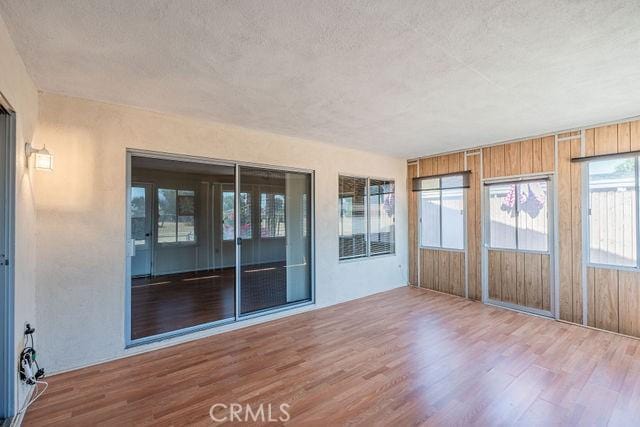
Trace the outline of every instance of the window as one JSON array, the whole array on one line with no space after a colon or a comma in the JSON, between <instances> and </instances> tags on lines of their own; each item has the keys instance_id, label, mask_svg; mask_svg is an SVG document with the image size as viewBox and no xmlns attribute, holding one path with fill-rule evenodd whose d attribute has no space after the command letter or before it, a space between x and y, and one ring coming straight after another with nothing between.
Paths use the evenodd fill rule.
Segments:
<instances>
[{"instance_id":1,"label":"window","mask_svg":"<svg viewBox=\"0 0 640 427\"><path fill-rule=\"evenodd\" d=\"M489 247L495 249L508 249L541 252L547 252L549 239L548 202L548 182L543 180L516 183L492 184L488 185L489 208Z\"/></svg>"},{"instance_id":2,"label":"window","mask_svg":"<svg viewBox=\"0 0 640 427\"><path fill-rule=\"evenodd\" d=\"M131 189L130 203L131 221L131 234L134 240L135 246L139 248L146 245L146 228L147 224L146 207L146 192L145 187L132 186Z\"/></svg>"},{"instance_id":3,"label":"window","mask_svg":"<svg viewBox=\"0 0 640 427\"><path fill-rule=\"evenodd\" d=\"M194 242L196 238L195 233L195 192L191 190L184 190L166 189L160 188L158 191L158 228L157 239L158 243L175 243Z\"/></svg>"},{"instance_id":4,"label":"window","mask_svg":"<svg viewBox=\"0 0 640 427\"><path fill-rule=\"evenodd\" d=\"M339 176L339 260L394 253L395 247L395 200L394 196L395 186L393 181L343 176Z\"/></svg>"},{"instance_id":5,"label":"window","mask_svg":"<svg viewBox=\"0 0 640 427\"><path fill-rule=\"evenodd\" d=\"M222 191L222 210L223 240L233 240L235 235L234 212L235 208L234 191ZM246 192L240 192L240 237L243 239L252 239L251 211L251 200L250 193Z\"/></svg>"},{"instance_id":6,"label":"window","mask_svg":"<svg viewBox=\"0 0 640 427\"><path fill-rule=\"evenodd\" d=\"M387 181L370 179L369 184L370 241L370 255L389 254L394 252L395 236L395 190L393 181Z\"/></svg>"},{"instance_id":7,"label":"window","mask_svg":"<svg viewBox=\"0 0 640 427\"><path fill-rule=\"evenodd\" d=\"M261 193L260 204L260 214L261 236L263 238L285 237L285 196L282 194Z\"/></svg>"},{"instance_id":8,"label":"window","mask_svg":"<svg viewBox=\"0 0 640 427\"><path fill-rule=\"evenodd\" d=\"M420 212L421 222L420 245L426 247L463 250L465 246L464 232L465 228L464 215L464 190L468 178L462 175L447 176L430 178L421 180L418 190L420 190Z\"/></svg>"},{"instance_id":9,"label":"window","mask_svg":"<svg viewBox=\"0 0 640 427\"><path fill-rule=\"evenodd\" d=\"M638 165L638 159L634 157L591 161L588 166L589 218L589 262L597 264L638 267L637 248L637 237L638 205L637 201L638 185L637 171Z\"/></svg>"}]
</instances>

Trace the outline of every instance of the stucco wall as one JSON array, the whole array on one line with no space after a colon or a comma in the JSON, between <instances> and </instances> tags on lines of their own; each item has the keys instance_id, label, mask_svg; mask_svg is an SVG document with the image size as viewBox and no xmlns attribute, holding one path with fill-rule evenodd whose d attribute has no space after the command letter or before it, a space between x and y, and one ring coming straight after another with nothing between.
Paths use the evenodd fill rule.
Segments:
<instances>
[{"instance_id":1,"label":"stucco wall","mask_svg":"<svg viewBox=\"0 0 640 427\"><path fill-rule=\"evenodd\" d=\"M325 306L407 284L407 237L406 164L404 160L308 141L206 122L51 94L40 96L40 118L35 140L55 153L55 172L36 176L37 232L37 254L38 258L36 294L38 302L37 322L40 328L41 363L52 371L64 370L122 356L129 352L137 352L237 327L233 326L124 351L125 294L125 217L126 149L131 148L310 169L315 169L317 306ZM338 173L348 173L396 179L396 255L345 263L338 263L337 215Z\"/></svg>"},{"instance_id":2,"label":"stucco wall","mask_svg":"<svg viewBox=\"0 0 640 427\"><path fill-rule=\"evenodd\" d=\"M0 93L10 104L16 115L16 198L15 261L15 349L16 359L23 347L23 338L24 324L28 321L34 323L35 319L35 267L36 262L35 233L35 213L33 189L33 173L27 168L24 153L24 143L31 139L38 115L38 95L35 87L11 40L4 22L0 16ZM19 386L16 391L17 395L16 406L21 406L27 391L27 387Z\"/></svg>"}]
</instances>

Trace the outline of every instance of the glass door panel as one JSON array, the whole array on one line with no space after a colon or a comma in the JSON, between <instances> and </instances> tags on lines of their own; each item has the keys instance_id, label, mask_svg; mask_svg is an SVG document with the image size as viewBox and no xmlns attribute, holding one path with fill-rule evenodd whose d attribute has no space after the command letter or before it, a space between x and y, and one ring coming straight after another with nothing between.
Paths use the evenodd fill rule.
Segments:
<instances>
[{"instance_id":1,"label":"glass door panel","mask_svg":"<svg viewBox=\"0 0 640 427\"><path fill-rule=\"evenodd\" d=\"M235 226L234 206L235 202L235 166L133 156L131 162L130 213L132 245L134 249L131 259L131 277L130 339L137 340L235 319L236 315Z\"/></svg>"},{"instance_id":2,"label":"glass door panel","mask_svg":"<svg viewBox=\"0 0 640 427\"><path fill-rule=\"evenodd\" d=\"M311 175L307 173L292 172L240 166L239 178L240 197L238 203L240 222L238 226L240 255L240 315L247 314L282 306L293 303L311 300Z\"/></svg>"}]
</instances>

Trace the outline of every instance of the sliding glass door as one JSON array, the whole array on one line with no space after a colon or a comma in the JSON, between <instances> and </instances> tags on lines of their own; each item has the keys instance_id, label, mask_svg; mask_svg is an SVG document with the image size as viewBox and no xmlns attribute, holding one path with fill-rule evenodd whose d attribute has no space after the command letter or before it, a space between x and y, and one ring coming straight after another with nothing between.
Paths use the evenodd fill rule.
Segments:
<instances>
[{"instance_id":1,"label":"sliding glass door","mask_svg":"<svg viewBox=\"0 0 640 427\"><path fill-rule=\"evenodd\" d=\"M128 342L135 343L236 321L242 316L257 315L294 304L312 300L312 174L273 169L209 163L143 155L131 155L131 175L128 192L129 214L129 296L127 332Z\"/></svg>"},{"instance_id":2,"label":"sliding glass door","mask_svg":"<svg viewBox=\"0 0 640 427\"><path fill-rule=\"evenodd\" d=\"M239 223L239 236L237 240L240 264L239 287L240 291L239 312L241 316L291 304L311 300L311 174L304 173L240 166L238 179L241 196L238 201L239 211L244 218L250 219L251 226L247 226L248 220Z\"/></svg>"}]
</instances>

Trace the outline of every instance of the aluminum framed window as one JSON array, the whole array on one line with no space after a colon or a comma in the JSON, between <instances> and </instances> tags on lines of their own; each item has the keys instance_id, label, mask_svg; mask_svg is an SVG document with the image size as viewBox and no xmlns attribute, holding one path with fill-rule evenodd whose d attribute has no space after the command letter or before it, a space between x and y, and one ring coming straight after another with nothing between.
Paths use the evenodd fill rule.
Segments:
<instances>
[{"instance_id":1,"label":"aluminum framed window","mask_svg":"<svg viewBox=\"0 0 640 427\"><path fill-rule=\"evenodd\" d=\"M420 247L427 249L444 249L461 251L465 250L466 243L465 241L466 213L464 188L446 189L420 191Z\"/></svg>"},{"instance_id":2,"label":"aluminum framed window","mask_svg":"<svg viewBox=\"0 0 640 427\"><path fill-rule=\"evenodd\" d=\"M485 183L487 190L486 198L487 202L486 209L488 219L486 244L487 248L497 250L510 250L524 252L550 254L551 199L550 192L550 181L546 178L535 178L518 181Z\"/></svg>"},{"instance_id":3,"label":"aluminum framed window","mask_svg":"<svg viewBox=\"0 0 640 427\"><path fill-rule=\"evenodd\" d=\"M587 249L587 265L595 267L640 269L640 261L637 254L639 243L639 204L638 195L640 183L639 174L639 157L615 157L589 161L587 165L586 178L586 191L588 202L586 231L588 244Z\"/></svg>"},{"instance_id":4,"label":"aluminum framed window","mask_svg":"<svg viewBox=\"0 0 640 427\"><path fill-rule=\"evenodd\" d=\"M386 255L395 254L395 184L393 180L343 175L339 175L339 189L338 200L339 220L338 224L339 256L340 261Z\"/></svg>"}]
</instances>

